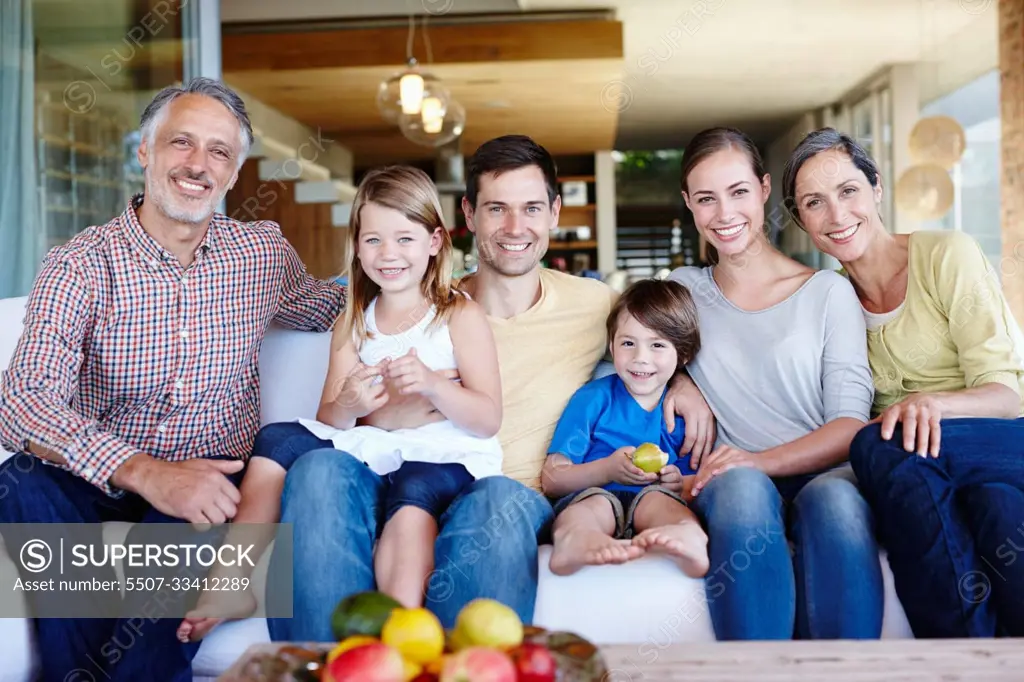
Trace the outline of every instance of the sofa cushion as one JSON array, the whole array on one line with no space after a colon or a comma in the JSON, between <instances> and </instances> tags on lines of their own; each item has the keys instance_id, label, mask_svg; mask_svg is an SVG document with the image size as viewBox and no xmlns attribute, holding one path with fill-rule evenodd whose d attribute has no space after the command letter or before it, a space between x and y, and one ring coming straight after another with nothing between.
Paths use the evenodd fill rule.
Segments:
<instances>
[{"instance_id":1,"label":"sofa cushion","mask_svg":"<svg viewBox=\"0 0 1024 682\"><path fill-rule=\"evenodd\" d=\"M260 356L261 423L265 424L302 418L315 418L328 368L331 333L311 333L272 327L265 337Z\"/></svg>"},{"instance_id":2,"label":"sofa cushion","mask_svg":"<svg viewBox=\"0 0 1024 682\"><path fill-rule=\"evenodd\" d=\"M685 577L675 563L664 557L646 556L623 565L586 567L569 577L555 576L548 568L551 546L540 547L538 588L535 623L546 628L572 630L598 644L637 644L640 660L645 660L645 653L679 642L715 641L703 580ZM901 605L896 596L888 563L884 551L880 556L885 588L885 599L882 638L909 638L913 636Z\"/></svg>"}]
</instances>

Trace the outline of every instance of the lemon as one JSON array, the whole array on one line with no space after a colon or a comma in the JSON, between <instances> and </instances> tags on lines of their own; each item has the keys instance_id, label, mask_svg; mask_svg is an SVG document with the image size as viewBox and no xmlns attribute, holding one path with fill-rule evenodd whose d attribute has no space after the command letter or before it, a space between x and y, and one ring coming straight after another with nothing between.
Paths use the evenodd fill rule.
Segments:
<instances>
[{"instance_id":1,"label":"lemon","mask_svg":"<svg viewBox=\"0 0 1024 682\"><path fill-rule=\"evenodd\" d=\"M522 643L524 635L522 622L514 610L502 603L491 599L481 598L469 602L459 613L452 636L452 647L457 651L473 646L479 646L503 649L514 648Z\"/></svg>"},{"instance_id":2,"label":"lemon","mask_svg":"<svg viewBox=\"0 0 1024 682\"><path fill-rule=\"evenodd\" d=\"M644 443L635 449L632 455L632 460L635 466L647 473L657 473L668 464L668 454L664 452L656 445L652 443Z\"/></svg>"},{"instance_id":3,"label":"lemon","mask_svg":"<svg viewBox=\"0 0 1024 682\"><path fill-rule=\"evenodd\" d=\"M403 658L413 663L422 665L439 658L443 652L445 640L445 634L441 623L433 613L424 608L415 608L409 609L400 608L394 609L382 628L381 641L399 651Z\"/></svg>"},{"instance_id":4,"label":"lemon","mask_svg":"<svg viewBox=\"0 0 1024 682\"><path fill-rule=\"evenodd\" d=\"M330 651L327 658L328 663L332 661L338 656L348 650L354 648L379 641L374 637L362 635L354 635L343 640Z\"/></svg>"}]
</instances>

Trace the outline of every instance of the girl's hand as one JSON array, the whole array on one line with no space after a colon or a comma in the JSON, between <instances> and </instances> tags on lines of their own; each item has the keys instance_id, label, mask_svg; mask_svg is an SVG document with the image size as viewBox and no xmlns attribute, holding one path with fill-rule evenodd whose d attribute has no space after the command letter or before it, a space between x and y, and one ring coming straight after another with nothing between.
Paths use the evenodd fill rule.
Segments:
<instances>
[{"instance_id":1,"label":"girl's hand","mask_svg":"<svg viewBox=\"0 0 1024 682\"><path fill-rule=\"evenodd\" d=\"M367 366L360 361L345 379L340 391L335 399L335 403L342 407L356 419L362 418L378 409L388 402L388 395L383 381L378 381L383 372L382 366Z\"/></svg>"},{"instance_id":2,"label":"girl's hand","mask_svg":"<svg viewBox=\"0 0 1024 682\"><path fill-rule=\"evenodd\" d=\"M435 396L439 385L444 379L426 366L418 357L415 348L411 348L407 354L395 360L390 361L385 371L387 377L398 390L401 395L419 394L431 398Z\"/></svg>"},{"instance_id":3,"label":"girl's hand","mask_svg":"<svg viewBox=\"0 0 1024 682\"><path fill-rule=\"evenodd\" d=\"M938 458L940 449L942 408L938 398L926 393L913 394L886 409L874 421L881 421L881 435L883 440L890 440L898 423L903 422L903 449L908 452L914 452L923 457L929 455L934 458Z\"/></svg>"},{"instance_id":4,"label":"girl's hand","mask_svg":"<svg viewBox=\"0 0 1024 682\"><path fill-rule=\"evenodd\" d=\"M632 455L636 448L631 446L626 446L618 449L605 459L608 482L615 482L625 485L647 485L657 480L659 474L653 473L647 473L637 467L632 461Z\"/></svg>"},{"instance_id":5,"label":"girl's hand","mask_svg":"<svg viewBox=\"0 0 1024 682\"><path fill-rule=\"evenodd\" d=\"M716 448L701 462L692 487L692 493L695 497L710 481L713 477L735 467L744 467L759 468L758 456L749 452L728 446L723 445Z\"/></svg>"}]
</instances>

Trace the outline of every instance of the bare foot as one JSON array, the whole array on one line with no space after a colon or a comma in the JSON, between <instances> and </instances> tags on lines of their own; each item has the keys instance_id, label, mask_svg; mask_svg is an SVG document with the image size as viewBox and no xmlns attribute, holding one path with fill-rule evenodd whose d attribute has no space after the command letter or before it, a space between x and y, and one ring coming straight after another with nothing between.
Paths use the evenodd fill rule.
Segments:
<instances>
[{"instance_id":1,"label":"bare foot","mask_svg":"<svg viewBox=\"0 0 1024 682\"><path fill-rule=\"evenodd\" d=\"M705 577L709 567L709 559L707 549L707 536L698 523L684 522L647 529L633 537L633 544L647 551L664 553L676 560L686 575L695 578Z\"/></svg>"},{"instance_id":2,"label":"bare foot","mask_svg":"<svg viewBox=\"0 0 1024 682\"><path fill-rule=\"evenodd\" d=\"M200 641L204 637L216 626L225 620L247 618L257 610L257 601L249 589L242 592L205 592L193 610L188 612L177 630L177 638L183 643ZM218 617L210 617L210 613L216 613Z\"/></svg>"},{"instance_id":3,"label":"bare foot","mask_svg":"<svg viewBox=\"0 0 1024 682\"><path fill-rule=\"evenodd\" d=\"M620 564L641 556L644 552L643 548L633 544L627 540L618 540L598 531L587 529L575 530L567 529L555 535L554 547L549 564L551 572L557 575L570 575L586 565Z\"/></svg>"}]
</instances>

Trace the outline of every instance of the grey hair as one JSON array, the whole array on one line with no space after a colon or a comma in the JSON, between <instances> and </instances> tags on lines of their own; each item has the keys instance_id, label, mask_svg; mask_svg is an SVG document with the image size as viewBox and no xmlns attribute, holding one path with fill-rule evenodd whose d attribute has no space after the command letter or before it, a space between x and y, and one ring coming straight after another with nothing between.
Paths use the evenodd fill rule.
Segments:
<instances>
[{"instance_id":1,"label":"grey hair","mask_svg":"<svg viewBox=\"0 0 1024 682\"><path fill-rule=\"evenodd\" d=\"M810 132L795 148L785 166L782 180L784 205L798 225L802 225L799 219L799 208L796 204L795 189L797 175L802 166L809 160L820 153L832 150L839 150L848 156L852 162L866 177L872 187L877 187L880 181L880 176L876 162L866 150L852 137L833 128L829 127Z\"/></svg>"},{"instance_id":2,"label":"grey hair","mask_svg":"<svg viewBox=\"0 0 1024 682\"><path fill-rule=\"evenodd\" d=\"M168 104L180 96L191 94L201 95L213 98L226 107L234 116L239 123L240 131L241 153L238 160L238 167L242 165L254 142L253 129L244 102L240 96L220 81L205 77L196 77L181 86L169 86L161 90L146 107L141 117L140 131L148 146L153 146L156 130L166 113Z\"/></svg>"}]
</instances>

